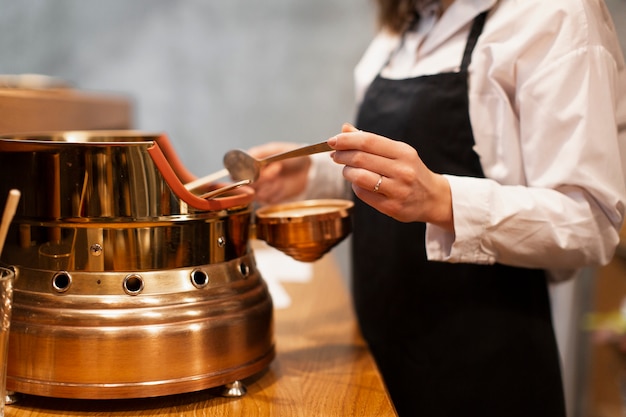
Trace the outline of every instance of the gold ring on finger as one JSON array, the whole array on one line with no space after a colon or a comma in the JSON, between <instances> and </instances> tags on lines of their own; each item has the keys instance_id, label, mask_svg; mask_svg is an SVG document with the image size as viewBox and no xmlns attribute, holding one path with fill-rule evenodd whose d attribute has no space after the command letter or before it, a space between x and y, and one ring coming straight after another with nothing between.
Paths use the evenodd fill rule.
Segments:
<instances>
[{"instance_id":1,"label":"gold ring on finger","mask_svg":"<svg viewBox=\"0 0 626 417\"><path fill-rule=\"evenodd\" d=\"M378 192L383 180L383 175L380 175L379 179L378 180L373 189L373 192Z\"/></svg>"}]
</instances>

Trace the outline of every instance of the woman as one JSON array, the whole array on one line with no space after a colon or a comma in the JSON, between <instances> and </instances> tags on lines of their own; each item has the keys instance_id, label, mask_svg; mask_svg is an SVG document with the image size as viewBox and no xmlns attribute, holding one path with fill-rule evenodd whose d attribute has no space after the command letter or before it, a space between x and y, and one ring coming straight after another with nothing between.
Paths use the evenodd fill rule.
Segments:
<instances>
[{"instance_id":1,"label":"woman","mask_svg":"<svg viewBox=\"0 0 626 417\"><path fill-rule=\"evenodd\" d=\"M351 184L355 199L353 243L353 295L359 322L400 416L565 416L558 354L552 324L546 281L572 278L579 267L608 263L618 242L626 198L623 140L618 140L618 127L626 123L626 78L623 59L610 17L602 0L457 0L453 1L379 0L381 30L355 70L360 106L355 128L348 124L328 142L335 150L331 155L342 175L322 156L267 166L256 186L260 201L320 197L320 190L339 195L343 178ZM258 157L272 154L293 144L270 144L252 150Z\"/></svg>"}]
</instances>

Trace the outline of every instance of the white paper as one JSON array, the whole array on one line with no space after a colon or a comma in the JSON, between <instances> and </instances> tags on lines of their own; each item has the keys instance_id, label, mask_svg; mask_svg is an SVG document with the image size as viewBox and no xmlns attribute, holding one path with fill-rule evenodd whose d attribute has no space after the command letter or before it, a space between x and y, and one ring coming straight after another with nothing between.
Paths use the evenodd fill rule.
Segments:
<instances>
[{"instance_id":1,"label":"white paper","mask_svg":"<svg viewBox=\"0 0 626 417\"><path fill-rule=\"evenodd\" d=\"M313 267L311 263L300 262L281 252L265 244L255 244L254 251L257 267L267 284L274 303L275 308L281 309L289 307L291 303L291 299L280 282L290 282L303 283L308 282L312 279L313 271Z\"/></svg>"}]
</instances>

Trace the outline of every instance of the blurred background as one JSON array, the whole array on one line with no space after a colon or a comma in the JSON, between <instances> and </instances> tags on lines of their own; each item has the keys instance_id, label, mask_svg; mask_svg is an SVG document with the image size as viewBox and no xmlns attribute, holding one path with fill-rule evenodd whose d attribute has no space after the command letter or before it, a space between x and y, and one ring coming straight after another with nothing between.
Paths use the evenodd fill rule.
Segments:
<instances>
[{"instance_id":1,"label":"blurred background","mask_svg":"<svg viewBox=\"0 0 626 417\"><path fill-rule=\"evenodd\" d=\"M259 3L241 0L106 0L0 0L0 74L42 74L60 79L83 91L122 95L132 101L132 124L136 129L167 133L184 164L196 175L202 176L222 168L222 156L228 149L249 147L271 141L317 142L334 135L344 121L353 121L355 114L352 71L375 32L374 0L265 0ZM599 271L587 271L582 280L554 289L558 333L564 358L568 406L571 416L610 417L625 415L620 392L626 393L623 358L608 347L597 347L589 342L589 335L581 330L581 322L589 311L617 309L625 291L626 270L621 259L616 259L612 265ZM626 0L606 0L622 42L626 46ZM345 243L334 251L345 276L349 276Z\"/></svg>"},{"instance_id":2,"label":"blurred background","mask_svg":"<svg viewBox=\"0 0 626 417\"><path fill-rule=\"evenodd\" d=\"M113 92L128 95L135 104L134 124L137 129L167 132L186 166L198 176L221 169L223 153L234 147L245 148L270 141L315 142L338 133L342 122L352 120L354 115L352 71L375 30L371 0L319 0L314 2L301 0L267 0L257 3L241 0L133 0L54 0L0 0L0 74L38 73L61 78L84 90Z\"/></svg>"}]
</instances>

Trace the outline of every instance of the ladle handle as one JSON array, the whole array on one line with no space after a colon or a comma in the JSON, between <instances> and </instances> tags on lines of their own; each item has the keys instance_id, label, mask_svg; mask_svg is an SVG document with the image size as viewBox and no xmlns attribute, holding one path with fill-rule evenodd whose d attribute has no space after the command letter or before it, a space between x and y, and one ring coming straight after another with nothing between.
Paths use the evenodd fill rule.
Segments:
<instances>
[{"instance_id":1,"label":"ladle handle","mask_svg":"<svg viewBox=\"0 0 626 417\"><path fill-rule=\"evenodd\" d=\"M312 145L306 146L289 151L274 155L263 159L259 161L264 165L273 162L289 158L297 157L302 156L309 155L322 152L331 151L332 149L326 141Z\"/></svg>"},{"instance_id":2,"label":"ladle handle","mask_svg":"<svg viewBox=\"0 0 626 417\"><path fill-rule=\"evenodd\" d=\"M200 178L194 180L185 184L184 185L187 190L192 191L205 185L210 184L217 180L228 176L229 174L228 170L224 169Z\"/></svg>"}]
</instances>

